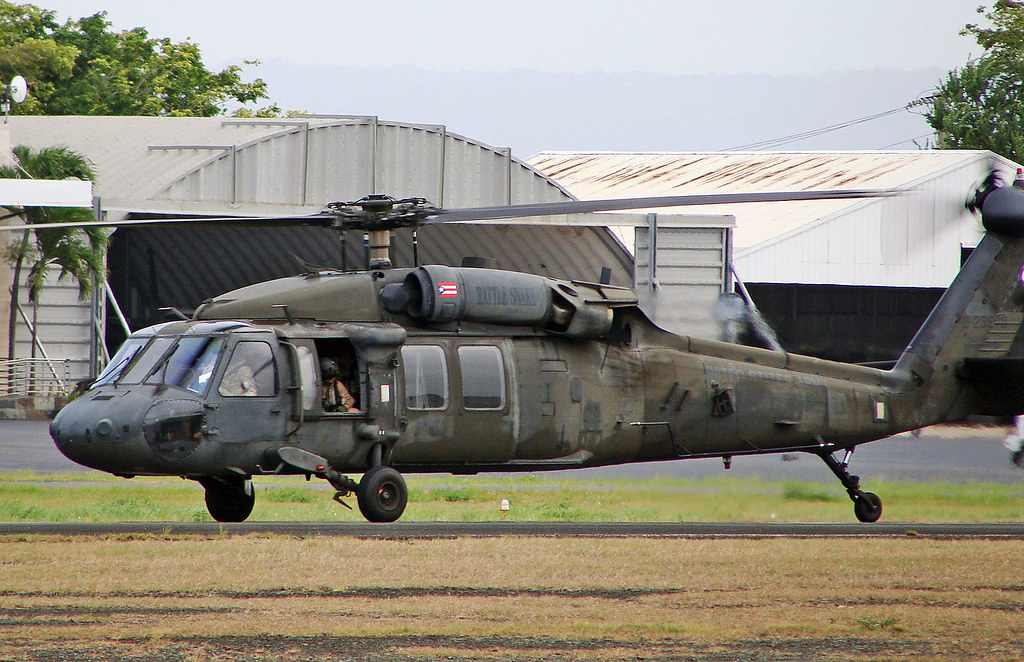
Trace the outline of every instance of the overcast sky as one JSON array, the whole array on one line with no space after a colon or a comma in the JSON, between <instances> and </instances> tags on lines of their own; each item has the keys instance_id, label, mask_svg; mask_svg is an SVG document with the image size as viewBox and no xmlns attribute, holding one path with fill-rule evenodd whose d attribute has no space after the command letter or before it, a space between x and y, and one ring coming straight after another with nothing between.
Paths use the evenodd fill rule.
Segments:
<instances>
[{"instance_id":1,"label":"overcast sky","mask_svg":"<svg viewBox=\"0 0 1024 662\"><path fill-rule=\"evenodd\" d=\"M268 82L268 101L288 111L377 116L389 120L446 125L452 131L493 145L508 146L520 158L544 150L714 150L754 144L879 115L927 94L947 73L981 52L974 40L958 34L966 24L985 20L976 11L978 0L438 0L171 0L38 0L62 21L105 11L116 30L144 26L152 36L195 41L212 71L253 59L263 61L262 67L244 67L243 79L262 77ZM916 108L785 144L787 149L911 149L927 145L932 132Z\"/></svg>"},{"instance_id":2,"label":"overcast sky","mask_svg":"<svg viewBox=\"0 0 1024 662\"><path fill-rule=\"evenodd\" d=\"M980 50L971 38L957 35L965 24L982 20L975 10L980 0L623 0L296 0L176 0L168 2L129 0L40 0L35 4L57 11L61 20L106 11L115 28L147 27L151 35L179 41L189 38L200 45L208 66L217 67L247 59L282 59L301 64L341 64L360 67L407 65L436 70L504 71L523 68L554 72L629 71L675 74L802 74L875 68L916 69L939 66L947 70L960 65Z\"/></svg>"}]
</instances>

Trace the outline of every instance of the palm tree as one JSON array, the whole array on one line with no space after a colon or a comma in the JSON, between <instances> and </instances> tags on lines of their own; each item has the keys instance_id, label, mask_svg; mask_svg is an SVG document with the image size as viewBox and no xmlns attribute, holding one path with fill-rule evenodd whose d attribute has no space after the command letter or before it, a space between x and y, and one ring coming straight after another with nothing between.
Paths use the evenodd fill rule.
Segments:
<instances>
[{"instance_id":1,"label":"palm tree","mask_svg":"<svg viewBox=\"0 0 1024 662\"><path fill-rule=\"evenodd\" d=\"M17 308L22 271L26 261L30 260L26 282L29 288L29 298L34 307L38 306L39 296L46 277L54 264L61 268L59 279L69 275L78 283L80 298L84 300L92 293L96 276L105 274L105 254L108 241L106 233L98 228L78 229L60 229L25 231L20 239L12 242L6 251L6 258L14 267L12 285L8 343L8 358L13 360L17 319ZM49 147L37 151L22 145L12 149L17 165L0 167L0 178L24 178L61 180L71 178L92 181L96 178L91 162L85 157L65 147ZM12 215L22 216L27 223L35 225L60 222L76 222L95 220L91 209L83 208L39 207L11 208Z\"/></svg>"}]
</instances>

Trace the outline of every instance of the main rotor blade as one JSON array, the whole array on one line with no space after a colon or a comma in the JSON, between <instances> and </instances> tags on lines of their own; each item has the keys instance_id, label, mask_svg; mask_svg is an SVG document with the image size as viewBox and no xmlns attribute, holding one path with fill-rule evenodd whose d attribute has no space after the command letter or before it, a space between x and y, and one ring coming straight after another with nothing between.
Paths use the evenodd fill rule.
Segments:
<instances>
[{"instance_id":1,"label":"main rotor blade","mask_svg":"<svg viewBox=\"0 0 1024 662\"><path fill-rule=\"evenodd\" d=\"M749 193L695 194L688 195L556 202L470 208L449 210L443 209L423 223L429 224L458 221L481 220L594 212L599 211L613 211L681 206L759 202L776 202L881 197L895 195L891 190L813 190L805 191Z\"/></svg>"},{"instance_id":2,"label":"main rotor blade","mask_svg":"<svg viewBox=\"0 0 1024 662\"><path fill-rule=\"evenodd\" d=\"M220 227L242 226L253 227L323 226L330 227L334 218L332 214L317 214L306 216L259 217L184 217L178 216L162 218L128 219L113 221L70 222L6 225L0 223L0 231L15 230L36 230L102 227L155 227L187 224Z\"/></svg>"},{"instance_id":3,"label":"main rotor blade","mask_svg":"<svg viewBox=\"0 0 1024 662\"><path fill-rule=\"evenodd\" d=\"M813 190L807 191L706 194L519 204L446 210L430 208L408 210L401 220L367 210L353 214L334 208L313 215L266 217L189 217L175 216L107 221L0 225L0 230L34 230L103 227L153 227L181 225L228 227L276 227L307 226L330 227L341 230L350 229L376 230L459 221L489 220L596 212L702 205L863 198L896 195L892 190ZM359 207L359 202L344 204L351 207Z\"/></svg>"}]
</instances>

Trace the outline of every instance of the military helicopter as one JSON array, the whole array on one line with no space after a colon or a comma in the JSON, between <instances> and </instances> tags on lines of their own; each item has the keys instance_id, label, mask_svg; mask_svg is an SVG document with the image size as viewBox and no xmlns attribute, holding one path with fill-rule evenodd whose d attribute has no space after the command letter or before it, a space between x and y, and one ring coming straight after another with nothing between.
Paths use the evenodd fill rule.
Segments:
<instances>
[{"instance_id":1,"label":"military helicopter","mask_svg":"<svg viewBox=\"0 0 1024 662\"><path fill-rule=\"evenodd\" d=\"M403 472L473 473L551 470L672 459L742 456L754 454L807 452L820 457L848 491L858 521L878 521L883 504L848 469L856 445L972 414L1009 415L1024 412L1022 368L1020 328L1024 315L1024 191L990 181L973 196L988 233L893 368L885 370L666 332L647 319L630 289L489 268L432 265L393 269L386 256L390 230L442 222L746 201L869 196L878 192L842 191L703 196L549 203L455 210L438 209L422 199L395 200L380 195L333 205L313 216L257 219L148 219L123 223L308 224L370 232L370 268L359 272L323 270L247 286L205 301L190 319L159 324L131 334L88 390L53 419L50 432L61 453L83 465L121 476L174 475L199 481L211 516L221 522L245 521L254 507L253 476L302 475L328 480L339 502L354 493L362 514L372 522L399 520L409 500Z\"/></svg>"}]
</instances>

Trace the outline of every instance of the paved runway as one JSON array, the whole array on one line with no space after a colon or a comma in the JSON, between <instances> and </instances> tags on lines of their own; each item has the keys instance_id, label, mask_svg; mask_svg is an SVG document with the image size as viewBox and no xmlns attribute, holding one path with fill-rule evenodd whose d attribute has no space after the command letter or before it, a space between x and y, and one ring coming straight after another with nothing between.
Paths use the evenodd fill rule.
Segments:
<instances>
[{"instance_id":1,"label":"paved runway","mask_svg":"<svg viewBox=\"0 0 1024 662\"><path fill-rule=\"evenodd\" d=\"M955 482L982 481L1024 484L1024 471L1011 464L1009 453L1001 443L1006 430L996 427L937 426L923 431L920 437L904 434L860 446L852 458L851 471L861 476L866 484L874 479L913 482ZM29 471L41 473L91 471L64 458L52 443L48 433L48 421L0 421L0 472ZM736 477L755 476L767 480L789 479L832 483L836 480L819 458L806 454L735 457L728 474ZM668 477L698 479L721 474L724 470L721 461L716 459L691 460L635 464L550 473L551 477L596 478L630 478L640 480L657 477ZM449 479L460 481L465 478L455 477Z\"/></svg>"}]
</instances>

